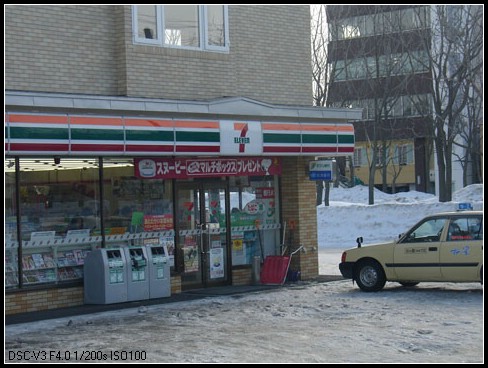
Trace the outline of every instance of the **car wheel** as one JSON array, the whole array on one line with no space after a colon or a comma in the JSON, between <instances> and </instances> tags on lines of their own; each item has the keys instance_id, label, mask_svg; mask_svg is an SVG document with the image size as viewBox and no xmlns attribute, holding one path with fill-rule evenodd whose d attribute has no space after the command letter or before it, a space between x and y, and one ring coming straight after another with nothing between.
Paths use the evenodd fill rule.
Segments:
<instances>
[{"instance_id":1,"label":"car wheel","mask_svg":"<svg viewBox=\"0 0 488 368\"><path fill-rule=\"evenodd\" d=\"M411 287L415 286L419 284L419 282L399 282L402 286L407 287Z\"/></svg>"},{"instance_id":2,"label":"car wheel","mask_svg":"<svg viewBox=\"0 0 488 368\"><path fill-rule=\"evenodd\" d=\"M355 280L360 288L361 290L369 292L377 291L381 290L384 286L386 282L386 278L383 270L380 264L373 260L363 260L357 265L356 269L356 273Z\"/></svg>"}]
</instances>

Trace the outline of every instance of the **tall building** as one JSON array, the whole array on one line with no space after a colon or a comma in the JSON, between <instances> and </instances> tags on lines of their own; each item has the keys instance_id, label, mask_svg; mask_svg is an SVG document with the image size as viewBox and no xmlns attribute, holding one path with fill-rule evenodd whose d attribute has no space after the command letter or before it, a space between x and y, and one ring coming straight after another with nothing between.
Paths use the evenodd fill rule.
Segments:
<instances>
[{"instance_id":1,"label":"tall building","mask_svg":"<svg viewBox=\"0 0 488 368\"><path fill-rule=\"evenodd\" d=\"M410 5L355 5L331 5L326 7L330 38L328 53L332 75L327 106L364 108L361 121L355 122L356 144L353 163L347 174L367 184L371 176L370 166L374 168L374 184L377 188L389 191L399 191L414 190L438 194L438 171L433 137L432 118L436 112L432 98L434 86L432 75L435 64L429 63L431 54L441 43L442 35L431 26L439 22L433 19L432 6ZM462 165L458 157L466 157L464 150L454 145L453 151L457 151L458 155L452 158L452 179L453 191L463 187ZM455 7L448 6L447 12L451 12Z\"/></svg>"},{"instance_id":2,"label":"tall building","mask_svg":"<svg viewBox=\"0 0 488 368\"><path fill-rule=\"evenodd\" d=\"M153 282L174 293L195 288L250 284L266 256L283 254L303 245L307 252L294 254L290 268L300 272L303 280L318 276L317 231L314 181L309 178L309 163L317 157L351 156L354 148L354 130L350 121L360 118L360 110L311 107L310 6L158 5L41 5L6 5L5 10L5 258L6 313L17 313L89 303L108 303L150 298ZM85 260L99 257L89 264L90 284L84 284Z\"/></svg>"}]
</instances>

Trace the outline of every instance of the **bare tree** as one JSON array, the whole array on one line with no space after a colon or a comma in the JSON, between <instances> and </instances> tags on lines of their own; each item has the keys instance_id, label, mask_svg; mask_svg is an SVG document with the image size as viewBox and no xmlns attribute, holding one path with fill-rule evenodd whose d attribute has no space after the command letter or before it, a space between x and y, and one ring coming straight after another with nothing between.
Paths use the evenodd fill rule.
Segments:
<instances>
[{"instance_id":1,"label":"bare tree","mask_svg":"<svg viewBox=\"0 0 488 368\"><path fill-rule=\"evenodd\" d=\"M466 120L479 118L480 110L476 114L471 105L471 113L469 107L473 102L473 92L482 67L483 35L483 7L476 5L437 5L431 7L431 31L432 37L424 40L423 46L429 60L417 60L417 62L427 62L431 73L432 85L432 97L433 115L425 117L430 121L430 129L434 138L436 161L438 169L439 201L444 202L452 200L452 172L453 152L454 146L462 146L466 148L468 156L462 156L460 161L469 162L469 152L473 153L472 147L469 142L474 143L473 136L476 129L470 129L474 122Z\"/></svg>"},{"instance_id":2,"label":"bare tree","mask_svg":"<svg viewBox=\"0 0 488 368\"><path fill-rule=\"evenodd\" d=\"M366 117L360 124L356 124L362 131L369 148L367 156L369 170L368 179L368 204L374 204L375 179L377 170L381 170L383 190L386 190L388 167L391 162L388 147L392 146L392 142L401 130L405 130L405 126L396 119L401 96L405 92L409 79L409 75L403 75L408 59L401 56L409 52L409 43L413 40L399 38L398 33L392 33L391 30L401 30L401 12L392 13L392 17L385 17L385 7L375 6L369 14L369 21L374 27L372 33L376 36L355 44L351 56L352 60L345 67L346 79L350 78L354 79L353 73L362 73L361 83L354 84L354 93L357 97L357 101L351 101L352 104L364 103L364 96L370 96L367 108Z\"/></svg>"},{"instance_id":3,"label":"bare tree","mask_svg":"<svg viewBox=\"0 0 488 368\"><path fill-rule=\"evenodd\" d=\"M313 97L315 106L325 106L327 101L327 97L332 77L330 63L328 56L328 50L329 36L326 9L326 5L311 5L311 32L312 40L311 44L312 56ZM316 181L316 204L320 205L324 199L324 205L329 206L330 183L326 182L324 194L324 181Z\"/></svg>"},{"instance_id":4,"label":"bare tree","mask_svg":"<svg viewBox=\"0 0 488 368\"><path fill-rule=\"evenodd\" d=\"M367 154L369 173L369 203L374 204L374 188L376 172L380 168L383 188L387 187L387 178L392 177L394 186L403 167L396 165L390 154L395 151L391 141L401 137L411 139L420 138L424 140L424 170L428 171L430 167L429 158L434 152L438 170L439 200L448 202L452 195L452 162L453 151L464 170L464 184L468 183L468 177L476 182L481 180L481 159L482 92L483 6L387 6L371 5L366 13L369 21L361 25L356 11L358 6L331 6L317 5L312 8L312 55L315 105L340 107L364 107L366 116L360 123L356 123L356 136L367 143ZM418 120L410 125L397 110L400 106L404 106L407 101ZM331 8L341 13L338 24L327 21L328 13ZM462 147L464 151L461 155L456 147ZM424 172L424 177L428 177L428 172Z\"/></svg>"},{"instance_id":5,"label":"bare tree","mask_svg":"<svg viewBox=\"0 0 488 368\"><path fill-rule=\"evenodd\" d=\"M311 42L312 58L313 95L313 97L315 106L325 106L327 99L327 95L330 79L330 75L329 71L327 47L329 40L329 34L328 30L325 5L311 5L311 34L312 38Z\"/></svg>"}]
</instances>

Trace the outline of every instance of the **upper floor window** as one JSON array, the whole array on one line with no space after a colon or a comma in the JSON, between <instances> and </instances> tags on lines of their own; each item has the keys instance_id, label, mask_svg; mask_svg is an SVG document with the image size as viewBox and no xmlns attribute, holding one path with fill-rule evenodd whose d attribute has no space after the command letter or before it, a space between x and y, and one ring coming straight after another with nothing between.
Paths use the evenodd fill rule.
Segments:
<instances>
[{"instance_id":1,"label":"upper floor window","mask_svg":"<svg viewBox=\"0 0 488 368\"><path fill-rule=\"evenodd\" d=\"M393 163L398 165L402 165L413 164L414 160L414 156L413 147L411 144L400 144L395 147L395 155L393 158Z\"/></svg>"},{"instance_id":2,"label":"upper floor window","mask_svg":"<svg viewBox=\"0 0 488 368\"><path fill-rule=\"evenodd\" d=\"M353 164L355 167L359 167L364 165L365 161L364 162L365 151L364 153L364 148L360 147L355 147L354 152L353 160Z\"/></svg>"},{"instance_id":3,"label":"upper floor window","mask_svg":"<svg viewBox=\"0 0 488 368\"><path fill-rule=\"evenodd\" d=\"M428 54L422 51L410 51L410 52L381 55L377 57L366 56L353 58L345 60L335 60L331 65L333 69L335 81L351 80L368 79L372 79L382 77L389 77L399 75L406 75L418 73L426 73L429 69L428 58Z\"/></svg>"},{"instance_id":4,"label":"upper floor window","mask_svg":"<svg viewBox=\"0 0 488 368\"><path fill-rule=\"evenodd\" d=\"M392 12L373 12L370 14L352 17L347 17L330 22L331 40L342 40L377 35L382 35L394 32L400 32L409 30L422 29L426 28L430 26L429 15L429 6L417 6L409 8L391 11Z\"/></svg>"},{"instance_id":5,"label":"upper floor window","mask_svg":"<svg viewBox=\"0 0 488 368\"><path fill-rule=\"evenodd\" d=\"M227 5L134 5L133 10L133 26L134 42L176 48L219 51L229 51Z\"/></svg>"}]
</instances>

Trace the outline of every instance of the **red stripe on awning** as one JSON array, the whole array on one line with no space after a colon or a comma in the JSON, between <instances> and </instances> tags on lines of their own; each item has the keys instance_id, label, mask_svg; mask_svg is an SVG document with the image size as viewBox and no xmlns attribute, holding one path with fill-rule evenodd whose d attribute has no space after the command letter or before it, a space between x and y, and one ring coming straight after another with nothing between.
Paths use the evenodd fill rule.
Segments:
<instances>
[{"instance_id":1,"label":"red stripe on awning","mask_svg":"<svg viewBox=\"0 0 488 368\"><path fill-rule=\"evenodd\" d=\"M69 144L44 143L10 143L10 151L16 151L31 152L36 151L57 152L63 152L69 150Z\"/></svg>"},{"instance_id":2,"label":"red stripe on awning","mask_svg":"<svg viewBox=\"0 0 488 368\"><path fill-rule=\"evenodd\" d=\"M174 146L172 145L126 145L126 151L129 152L143 152L147 153L154 152L173 152Z\"/></svg>"},{"instance_id":3,"label":"red stripe on awning","mask_svg":"<svg viewBox=\"0 0 488 368\"><path fill-rule=\"evenodd\" d=\"M71 147L71 151L74 152L86 152L90 151L97 152L123 152L124 150L124 145L118 145L102 144L98 145L90 144L85 145L79 144L72 144Z\"/></svg>"},{"instance_id":4,"label":"red stripe on awning","mask_svg":"<svg viewBox=\"0 0 488 368\"><path fill-rule=\"evenodd\" d=\"M175 152L184 152L188 153L197 152L201 153L202 152L220 152L220 147L218 146L203 146L183 145L177 145L175 148Z\"/></svg>"},{"instance_id":5,"label":"red stripe on awning","mask_svg":"<svg viewBox=\"0 0 488 368\"><path fill-rule=\"evenodd\" d=\"M301 147L282 147L268 146L264 146L263 148L263 152L274 153L300 153L301 151Z\"/></svg>"}]
</instances>

